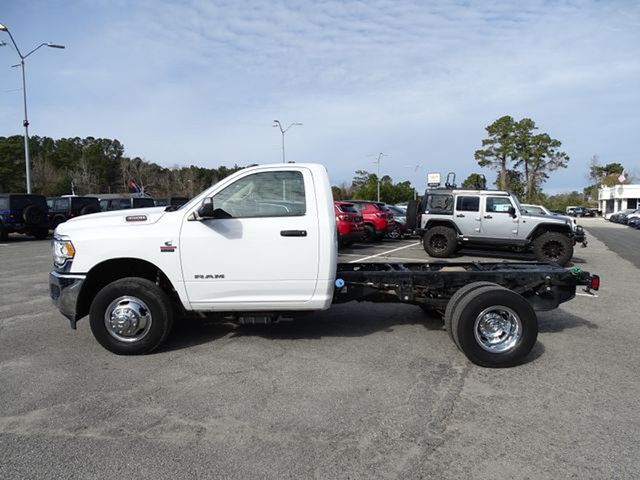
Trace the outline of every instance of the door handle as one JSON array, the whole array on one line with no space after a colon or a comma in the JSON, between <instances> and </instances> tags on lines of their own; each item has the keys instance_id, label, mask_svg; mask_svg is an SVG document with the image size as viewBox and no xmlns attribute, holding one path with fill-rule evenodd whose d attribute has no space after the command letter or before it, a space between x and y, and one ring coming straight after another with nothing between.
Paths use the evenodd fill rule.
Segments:
<instances>
[{"instance_id":1,"label":"door handle","mask_svg":"<svg viewBox=\"0 0 640 480\"><path fill-rule=\"evenodd\" d=\"M305 230L282 230L280 233L281 236L286 237L306 237L307 235L307 231Z\"/></svg>"},{"instance_id":2,"label":"door handle","mask_svg":"<svg viewBox=\"0 0 640 480\"><path fill-rule=\"evenodd\" d=\"M460 218L464 218L466 216L463 214L457 214L456 217Z\"/></svg>"},{"instance_id":3,"label":"door handle","mask_svg":"<svg viewBox=\"0 0 640 480\"><path fill-rule=\"evenodd\" d=\"M489 219L491 219L494 218L490 215L486 215L482 218Z\"/></svg>"}]
</instances>

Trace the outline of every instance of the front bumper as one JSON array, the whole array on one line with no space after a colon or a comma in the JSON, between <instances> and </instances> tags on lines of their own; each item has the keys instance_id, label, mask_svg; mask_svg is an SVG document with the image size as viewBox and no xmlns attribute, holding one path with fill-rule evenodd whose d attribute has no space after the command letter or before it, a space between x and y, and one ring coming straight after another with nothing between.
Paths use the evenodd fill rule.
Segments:
<instances>
[{"instance_id":1,"label":"front bumper","mask_svg":"<svg viewBox=\"0 0 640 480\"><path fill-rule=\"evenodd\" d=\"M50 294L52 301L62 314L70 320L71 327L75 330L77 319L77 308L78 300L86 275L78 274L65 274L54 271L49 273L49 280Z\"/></svg>"}]
</instances>

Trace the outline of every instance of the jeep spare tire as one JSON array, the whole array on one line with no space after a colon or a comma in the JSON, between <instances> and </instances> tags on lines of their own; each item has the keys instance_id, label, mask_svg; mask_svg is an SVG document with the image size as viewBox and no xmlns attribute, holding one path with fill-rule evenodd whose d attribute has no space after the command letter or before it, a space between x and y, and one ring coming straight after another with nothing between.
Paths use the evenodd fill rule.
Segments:
<instances>
[{"instance_id":1,"label":"jeep spare tire","mask_svg":"<svg viewBox=\"0 0 640 480\"><path fill-rule=\"evenodd\" d=\"M573 255L573 243L571 239L564 234L559 232L547 232L536 238L533 243L533 252L537 260L547 262L554 262L566 267Z\"/></svg>"},{"instance_id":2,"label":"jeep spare tire","mask_svg":"<svg viewBox=\"0 0 640 480\"><path fill-rule=\"evenodd\" d=\"M26 225L37 225L43 222L43 210L39 207L35 205L29 205L24 209L22 217Z\"/></svg>"},{"instance_id":3,"label":"jeep spare tire","mask_svg":"<svg viewBox=\"0 0 640 480\"><path fill-rule=\"evenodd\" d=\"M98 210L95 206L91 205L85 205L80 211L80 215L84 215L89 214L96 213L99 211Z\"/></svg>"},{"instance_id":4,"label":"jeep spare tire","mask_svg":"<svg viewBox=\"0 0 640 480\"><path fill-rule=\"evenodd\" d=\"M423 237L423 246L427 254L432 257L441 258L449 257L457 250L457 236L455 231L451 228L444 226L435 226L426 231Z\"/></svg>"}]
</instances>

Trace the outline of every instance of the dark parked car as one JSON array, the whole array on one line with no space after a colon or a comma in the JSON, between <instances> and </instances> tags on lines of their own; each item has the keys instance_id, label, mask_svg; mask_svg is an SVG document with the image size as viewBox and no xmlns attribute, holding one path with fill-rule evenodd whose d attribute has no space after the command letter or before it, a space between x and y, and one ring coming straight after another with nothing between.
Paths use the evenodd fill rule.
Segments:
<instances>
[{"instance_id":1,"label":"dark parked car","mask_svg":"<svg viewBox=\"0 0 640 480\"><path fill-rule=\"evenodd\" d=\"M627 222L627 216L633 213L637 210L635 209L625 209L611 215L609 219L612 222L617 223L621 223L626 224Z\"/></svg>"},{"instance_id":2,"label":"dark parked car","mask_svg":"<svg viewBox=\"0 0 640 480\"><path fill-rule=\"evenodd\" d=\"M154 207L156 206L153 198L147 197L135 197L121 196L119 197L108 197L110 198L101 197L99 202L101 211L108 211L125 209Z\"/></svg>"},{"instance_id":3,"label":"dark parked car","mask_svg":"<svg viewBox=\"0 0 640 480\"><path fill-rule=\"evenodd\" d=\"M628 226L633 228L640 229L640 217L632 217L628 219L628 223L627 224Z\"/></svg>"},{"instance_id":4,"label":"dark parked car","mask_svg":"<svg viewBox=\"0 0 640 480\"><path fill-rule=\"evenodd\" d=\"M155 198L154 200L155 206L169 206L178 207L183 205L189 201L189 197L167 197L165 198Z\"/></svg>"},{"instance_id":5,"label":"dark parked car","mask_svg":"<svg viewBox=\"0 0 640 480\"><path fill-rule=\"evenodd\" d=\"M596 214L595 210L589 208L583 207L576 207L571 210L569 214L570 216L579 217L594 217L597 215Z\"/></svg>"},{"instance_id":6,"label":"dark parked car","mask_svg":"<svg viewBox=\"0 0 640 480\"><path fill-rule=\"evenodd\" d=\"M386 205L387 210L391 212L393 216L393 220L388 233L388 237L396 239L401 238L407 233L407 215L406 210L404 210L400 207L392 205Z\"/></svg>"},{"instance_id":7,"label":"dark parked car","mask_svg":"<svg viewBox=\"0 0 640 480\"><path fill-rule=\"evenodd\" d=\"M47 198L47 203L49 207L49 218L50 228L54 229L60 224L71 218L83 215L100 212L100 207L98 199L94 197L70 196L54 197Z\"/></svg>"},{"instance_id":8,"label":"dark parked car","mask_svg":"<svg viewBox=\"0 0 640 480\"><path fill-rule=\"evenodd\" d=\"M19 233L32 235L39 239L43 239L47 237L49 228L48 217L48 208L46 199L43 195L23 194L0 194L0 240L6 240L9 233Z\"/></svg>"}]
</instances>

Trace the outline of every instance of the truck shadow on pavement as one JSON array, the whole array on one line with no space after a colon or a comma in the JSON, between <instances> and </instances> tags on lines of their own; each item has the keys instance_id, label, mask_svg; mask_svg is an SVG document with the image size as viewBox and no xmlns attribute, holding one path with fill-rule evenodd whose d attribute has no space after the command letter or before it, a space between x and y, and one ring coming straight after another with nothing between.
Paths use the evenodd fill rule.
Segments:
<instances>
[{"instance_id":1,"label":"truck shadow on pavement","mask_svg":"<svg viewBox=\"0 0 640 480\"><path fill-rule=\"evenodd\" d=\"M589 329L595 329L599 328L597 324L570 313L560 308L555 310L543 312L537 312L539 333L555 333L574 328L585 327Z\"/></svg>"},{"instance_id":2,"label":"truck shadow on pavement","mask_svg":"<svg viewBox=\"0 0 640 480\"><path fill-rule=\"evenodd\" d=\"M293 319L270 324L240 325L205 319L177 319L172 332L164 346L160 348L158 352L174 351L216 341L224 337L234 338L257 337L273 340L317 340L334 337L362 337L382 332L393 333L397 327L419 325L439 336L427 341L435 342L450 341L444 327L442 318L432 313L426 313L418 306L406 305L362 303L357 305L348 303L335 306L325 312L315 312ZM574 328L585 327L592 329L599 328L596 324L560 309L547 312L538 312L539 333L555 333ZM539 339L527 362L536 358L544 352L544 348Z\"/></svg>"}]
</instances>

